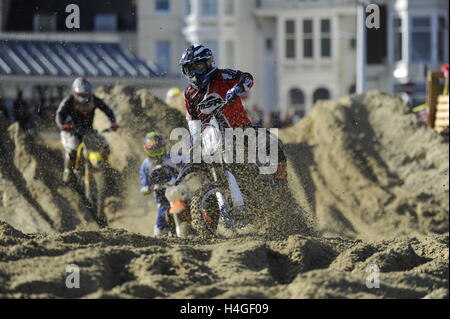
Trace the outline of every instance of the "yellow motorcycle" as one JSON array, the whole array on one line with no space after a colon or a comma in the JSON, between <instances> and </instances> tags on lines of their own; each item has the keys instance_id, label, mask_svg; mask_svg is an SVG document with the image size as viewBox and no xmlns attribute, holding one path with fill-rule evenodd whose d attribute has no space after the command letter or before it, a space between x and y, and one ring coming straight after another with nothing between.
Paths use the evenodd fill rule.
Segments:
<instances>
[{"instance_id":1,"label":"yellow motorcycle","mask_svg":"<svg viewBox=\"0 0 450 319\"><path fill-rule=\"evenodd\" d=\"M110 152L108 143L102 133L111 132L110 128L101 131L93 130L83 132L83 139L78 147L76 156L74 173L78 178L79 182L83 188L84 194L90 205L93 213L93 218L98 224L102 228L107 226L107 220L104 211L104 203L107 192L106 174L109 167L108 159Z\"/></svg>"}]
</instances>

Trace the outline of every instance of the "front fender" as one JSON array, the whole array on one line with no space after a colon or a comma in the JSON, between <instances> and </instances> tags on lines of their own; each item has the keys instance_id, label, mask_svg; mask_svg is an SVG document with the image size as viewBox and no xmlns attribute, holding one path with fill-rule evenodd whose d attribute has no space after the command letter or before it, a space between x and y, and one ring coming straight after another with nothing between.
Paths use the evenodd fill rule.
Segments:
<instances>
[{"instance_id":1,"label":"front fender","mask_svg":"<svg viewBox=\"0 0 450 319\"><path fill-rule=\"evenodd\" d=\"M101 166L104 160L103 156L98 152L90 152L88 155L88 159L90 163L93 167L97 167Z\"/></svg>"}]
</instances>

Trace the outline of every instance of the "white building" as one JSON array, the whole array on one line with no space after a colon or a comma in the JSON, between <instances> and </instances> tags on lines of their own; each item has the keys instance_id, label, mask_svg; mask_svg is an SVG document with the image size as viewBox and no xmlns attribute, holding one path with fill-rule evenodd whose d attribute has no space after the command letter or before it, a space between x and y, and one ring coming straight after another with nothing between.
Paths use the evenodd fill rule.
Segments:
<instances>
[{"instance_id":1,"label":"white building","mask_svg":"<svg viewBox=\"0 0 450 319\"><path fill-rule=\"evenodd\" d=\"M356 79L356 64L357 24L357 6L354 0L146 0L139 0L139 55L161 62L166 55L172 64L167 68L170 72L180 72L177 63L181 53L188 43L208 45L215 53L219 66L239 69L250 72L255 76L255 85L247 101L247 105L255 103L266 111L279 109L284 115L299 109L307 113L317 99L335 98L355 91ZM424 101L426 70L438 70L441 64L448 61L448 0L407 0L373 1L380 7L380 29L367 30L367 42L366 89L378 89L396 94L402 90L402 84L411 83L416 87L417 103ZM165 13L157 12L156 8L167 8Z\"/></svg>"},{"instance_id":2,"label":"white building","mask_svg":"<svg viewBox=\"0 0 450 319\"><path fill-rule=\"evenodd\" d=\"M151 80L152 91L162 97L169 86L184 86L177 61L189 43L208 45L214 52L220 68L234 68L252 73L255 78L255 85L246 101L247 106L255 104L266 111L279 110L284 114L298 110L307 113L317 99L335 98L354 92L356 83L357 37L357 24L357 3L363 0L126 0L110 2L89 0L76 0L85 9L82 13L82 29L75 32L67 32L58 16L65 16L63 4L71 1L50 0L44 1L48 8L40 8L37 14L32 4L39 0L29 0L31 5L21 8L21 19L12 19L8 11L15 2L8 0L0 0L0 40L6 38L54 41L104 41L117 43L145 60L156 62L167 76ZM441 64L448 61L448 0L371 0L380 7L380 29L367 29L367 65L365 69L366 89L378 89L396 94L404 89L403 84L415 87L416 103L422 103L425 93L425 74L427 70L438 70ZM17 32L14 28L24 19L28 25Z\"/></svg>"},{"instance_id":3,"label":"white building","mask_svg":"<svg viewBox=\"0 0 450 319\"><path fill-rule=\"evenodd\" d=\"M164 72L180 76L179 72L178 63L181 55L185 48L186 43L182 34L182 30L184 26L184 22L183 18L186 13L186 9L184 0L137 0L137 51L139 56L150 61L154 61L162 68Z\"/></svg>"},{"instance_id":4,"label":"white building","mask_svg":"<svg viewBox=\"0 0 450 319\"><path fill-rule=\"evenodd\" d=\"M387 85L386 91L397 93L401 91L400 84L414 83L416 87L416 97L419 103L425 100L425 83L427 70L439 71L441 65L449 60L448 44L448 14L449 4L448 0L398 0L389 2L387 17L388 29L388 39L387 43L388 51L387 62L380 66L369 69L368 82L372 87Z\"/></svg>"}]
</instances>

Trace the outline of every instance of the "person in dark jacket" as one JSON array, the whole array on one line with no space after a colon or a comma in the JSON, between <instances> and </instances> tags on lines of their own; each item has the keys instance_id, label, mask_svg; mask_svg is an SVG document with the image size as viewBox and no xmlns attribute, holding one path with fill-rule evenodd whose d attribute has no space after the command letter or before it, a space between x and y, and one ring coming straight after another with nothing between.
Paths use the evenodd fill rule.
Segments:
<instances>
[{"instance_id":1,"label":"person in dark jacket","mask_svg":"<svg viewBox=\"0 0 450 319\"><path fill-rule=\"evenodd\" d=\"M63 146L65 150L65 156L63 180L65 182L70 181L73 175L73 171L77 149L82 140L85 133L93 129L93 124L95 112L97 108L104 112L108 117L112 124L111 128L114 132L119 128L113 111L99 98L92 93L92 86L90 82L84 78L80 77L73 82L71 94L63 99L58 108L56 114L56 123L61 132L61 138Z\"/></svg>"},{"instance_id":2,"label":"person in dark jacket","mask_svg":"<svg viewBox=\"0 0 450 319\"><path fill-rule=\"evenodd\" d=\"M195 46L191 45L184 52L179 62L183 74L188 78L189 82L188 86L184 89L184 97L186 112L186 118L190 131L194 139L196 134L195 122L200 120L202 124L208 123L211 119L214 111L227 102L227 106L220 112L221 121L224 121L224 126L230 128L246 128L251 127L252 122L244 107L242 99L246 94L248 94L254 83L254 77L249 73L231 69L218 69L216 65L213 53L210 49L202 45ZM267 148L270 144L270 138L276 138L278 145L278 167L274 176L278 179L287 181L287 159L284 152L284 148L280 140L273 135L267 134Z\"/></svg>"}]
</instances>

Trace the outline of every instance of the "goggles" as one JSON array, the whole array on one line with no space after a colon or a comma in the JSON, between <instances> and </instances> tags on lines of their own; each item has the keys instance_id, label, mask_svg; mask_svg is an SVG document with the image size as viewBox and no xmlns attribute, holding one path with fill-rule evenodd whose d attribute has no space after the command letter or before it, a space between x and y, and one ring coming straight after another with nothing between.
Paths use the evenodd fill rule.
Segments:
<instances>
[{"instance_id":1,"label":"goggles","mask_svg":"<svg viewBox=\"0 0 450 319\"><path fill-rule=\"evenodd\" d=\"M152 147L147 144L144 144L144 149L148 157L152 158L164 156L166 154L166 150L165 146L161 146L156 148Z\"/></svg>"},{"instance_id":2,"label":"goggles","mask_svg":"<svg viewBox=\"0 0 450 319\"><path fill-rule=\"evenodd\" d=\"M202 74L206 73L207 69L208 69L207 66L206 62L197 62L193 63L189 63L182 66L183 72L185 74L190 77L192 77L198 74Z\"/></svg>"},{"instance_id":3,"label":"goggles","mask_svg":"<svg viewBox=\"0 0 450 319\"><path fill-rule=\"evenodd\" d=\"M91 94L85 93L75 93L74 96L75 101L81 104L86 104L90 102L91 100Z\"/></svg>"}]
</instances>

